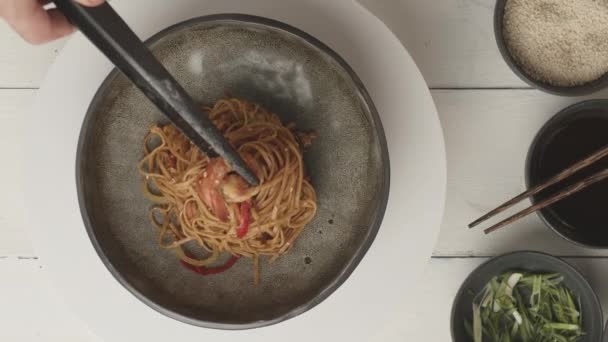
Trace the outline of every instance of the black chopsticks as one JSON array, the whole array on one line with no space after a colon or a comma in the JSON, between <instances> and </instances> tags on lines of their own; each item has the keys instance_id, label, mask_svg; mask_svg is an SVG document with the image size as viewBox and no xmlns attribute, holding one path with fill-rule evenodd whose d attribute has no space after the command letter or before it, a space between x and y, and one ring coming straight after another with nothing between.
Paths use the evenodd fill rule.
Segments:
<instances>
[{"instance_id":1,"label":"black chopsticks","mask_svg":"<svg viewBox=\"0 0 608 342\"><path fill-rule=\"evenodd\" d=\"M55 0L56 7L102 52L155 104L164 115L174 124L201 150L208 153L214 151L226 160L238 174L244 178L250 185L257 185L259 181L256 176L247 166L239 155L182 87L170 74L122 19L107 2L97 7L88 7L80 5L73 0Z\"/></svg>"}]
</instances>

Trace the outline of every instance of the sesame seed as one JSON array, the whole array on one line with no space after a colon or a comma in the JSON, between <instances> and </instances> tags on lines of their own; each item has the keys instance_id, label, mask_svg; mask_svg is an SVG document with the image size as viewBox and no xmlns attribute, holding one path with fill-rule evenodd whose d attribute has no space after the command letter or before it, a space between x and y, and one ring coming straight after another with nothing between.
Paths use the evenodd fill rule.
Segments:
<instances>
[{"instance_id":1,"label":"sesame seed","mask_svg":"<svg viewBox=\"0 0 608 342\"><path fill-rule=\"evenodd\" d=\"M589 0L510 0L506 2L503 23L503 32L509 53L528 75L538 80L557 86L568 87L587 83L597 79L608 72L608 42L606 38L608 19L608 8L605 1Z\"/></svg>"}]
</instances>

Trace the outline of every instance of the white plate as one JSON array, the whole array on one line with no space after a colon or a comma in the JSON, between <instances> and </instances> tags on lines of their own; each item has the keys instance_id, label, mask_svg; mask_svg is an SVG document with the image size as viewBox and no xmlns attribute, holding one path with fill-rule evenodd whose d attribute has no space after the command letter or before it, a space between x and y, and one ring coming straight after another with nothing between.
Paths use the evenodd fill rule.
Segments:
<instances>
[{"instance_id":1,"label":"white plate","mask_svg":"<svg viewBox=\"0 0 608 342\"><path fill-rule=\"evenodd\" d=\"M350 278L324 302L302 315L274 326L246 331L224 331L205 329L181 323L156 312L135 298L112 277L96 254L87 235L80 215L75 184L75 159L77 142L82 121L93 95L113 66L79 34L68 43L52 67L39 93L30 118L26 147L27 204L29 208L34 244L56 286L74 311L100 336L109 341L185 341L195 338L211 341L308 341L312 339L366 341L378 335L397 312L407 312L406 302L415 307L412 295L437 238L444 205L446 175L443 137L436 110L426 84L410 56L386 26L357 3L349 0L242 0L180 0L174 1L116 0L111 3L143 39L170 25L193 17L217 13L242 13L263 16L282 21L306 31L330 46L348 62L362 80L374 101L385 127L391 165L391 187L387 211L375 242Z\"/></svg>"}]
</instances>

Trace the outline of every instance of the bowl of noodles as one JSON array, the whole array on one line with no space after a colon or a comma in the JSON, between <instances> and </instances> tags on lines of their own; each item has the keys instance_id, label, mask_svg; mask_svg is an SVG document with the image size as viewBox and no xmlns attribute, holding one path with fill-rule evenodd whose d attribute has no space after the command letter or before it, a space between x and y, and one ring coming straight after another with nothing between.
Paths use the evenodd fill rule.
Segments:
<instances>
[{"instance_id":1,"label":"bowl of noodles","mask_svg":"<svg viewBox=\"0 0 608 342\"><path fill-rule=\"evenodd\" d=\"M274 324L299 315L319 304L346 281L373 242L384 215L389 192L389 161L384 131L374 106L359 78L341 57L312 36L280 22L248 15L226 14L195 18L162 30L145 43L197 102L261 181L257 187L249 186L220 158L197 149L118 71L112 71L100 87L89 108L80 133L76 166L78 197L85 226L98 255L115 278L138 299L163 314L189 324L218 329L250 329Z\"/></svg>"}]
</instances>

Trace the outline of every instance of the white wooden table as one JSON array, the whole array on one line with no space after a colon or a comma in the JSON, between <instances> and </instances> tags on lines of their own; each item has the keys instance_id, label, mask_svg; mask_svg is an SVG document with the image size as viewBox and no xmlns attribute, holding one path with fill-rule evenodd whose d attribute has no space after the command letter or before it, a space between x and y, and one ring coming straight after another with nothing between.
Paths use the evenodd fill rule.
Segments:
<instances>
[{"instance_id":1,"label":"white wooden table","mask_svg":"<svg viewBox=\"0 0 608 342\"><path fill-rule=\"evenodd\" d=\"M463 279L478 265L494 255L516 250L537 250L564 257L584 272L602 300L604 307L608 307L608 290L606 272L608 268L608 251L590 250L575 246L556 236L533 215L502 231L486 236L479 230L467 230L466 224L502 201L522 191L524 162L529 143L541 125L560 109L583 98L561 98L530 89L511 72L501 58L495 45L492 29L492 11L495 0L360 0L391 28L411 53L426 78L438 108L446 139L448 163L448 188L446 209L440 235L424 279L424 289L421 295L427 304L404 313L395 319L403 341L449 342L449 318L452 299ZM62 41L34 48L23 42L0 21L0 153L2 157L0 214L0 341L99 341L78 318L71 314L49 286L44 274L45 260L37 257L30 244L24 215L37 215L24 210L21 148L25 116L47 69L61 49ZM429 334L422 336L412 336L423 329ZM593 98L606 97L607 92L596 94ZM42 171L38 181L45 181Z\"/></svg>"}]
</instances>

